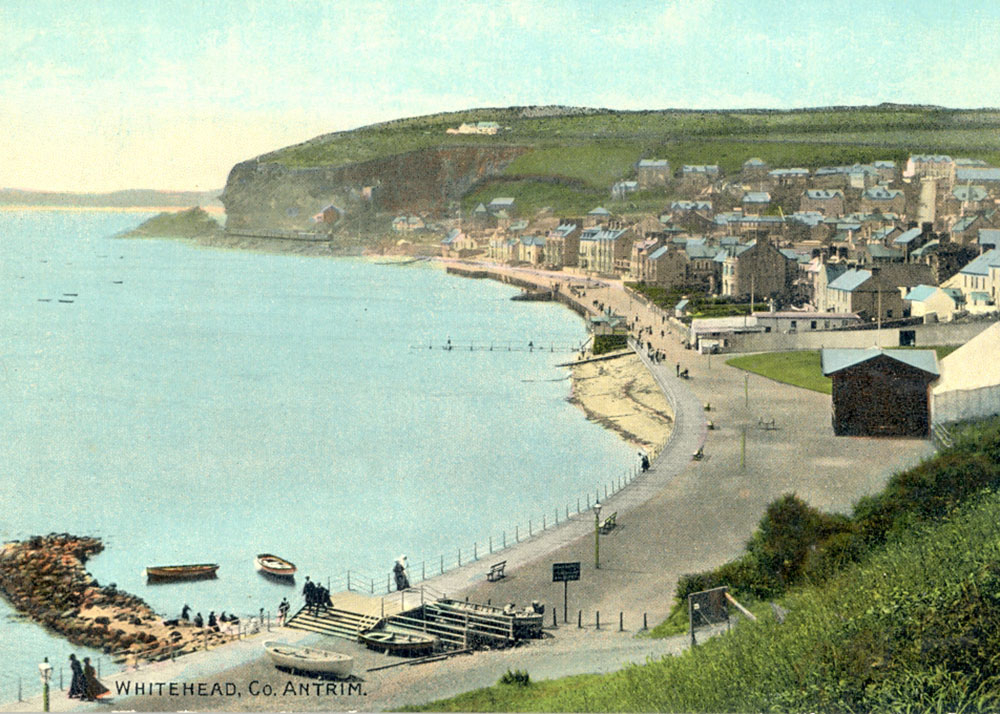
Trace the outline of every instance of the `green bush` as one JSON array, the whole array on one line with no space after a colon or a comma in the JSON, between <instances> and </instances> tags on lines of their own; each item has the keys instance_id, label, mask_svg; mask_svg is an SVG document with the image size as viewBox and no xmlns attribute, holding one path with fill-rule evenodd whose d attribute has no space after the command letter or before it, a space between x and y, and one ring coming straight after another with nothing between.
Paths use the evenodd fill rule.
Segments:
<instances>
[{"instance_id":1,"label":"green bush","mask_svg":"<svg viewBox=\"0 0 1000 714\"><path fill-rule=\"evenodd\" d=\"M530 678L528 672L525 670L512 670L508 669L498 681L499 684L504 685L526 686L530 684Z\"/></svg>"}]
</instances>

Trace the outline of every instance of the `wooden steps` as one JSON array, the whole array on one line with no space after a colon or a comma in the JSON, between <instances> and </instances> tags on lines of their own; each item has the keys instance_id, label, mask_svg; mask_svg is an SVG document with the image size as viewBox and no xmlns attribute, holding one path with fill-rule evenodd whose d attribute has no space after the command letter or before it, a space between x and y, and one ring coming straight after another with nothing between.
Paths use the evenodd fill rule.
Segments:
<instances>
[{"instance_id":1,"label":"wooden steps","mask_svg":"<svg viewBox=\"0 0 1000 714\"><path fill-rule=\"evenodd\" d=\"M336 608L322 610L317 614L311 613L304 607L287 622L286 626L291 628L309 631L350 640L356 641L360 632L373 628L381 622L381 618L376 615L353 612Z\"/></svg>"}]
</instances>

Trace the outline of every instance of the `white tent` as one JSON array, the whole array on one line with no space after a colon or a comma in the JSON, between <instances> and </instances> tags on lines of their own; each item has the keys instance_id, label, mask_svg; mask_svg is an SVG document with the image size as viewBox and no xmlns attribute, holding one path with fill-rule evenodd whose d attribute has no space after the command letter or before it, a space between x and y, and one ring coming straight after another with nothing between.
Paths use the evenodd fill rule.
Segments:
<instances>
[{"instance_id":1,"label":"white tent","mask_svg":"<svg viewBox=\"0 0 1000 714\"><path fill-rule=\"evenodd\" d=\"M1000 323L994 323L964 345L940 361L940 378L932 388L932 420L938 424L986 417L1000 414L1000 358Z\"/></svg>"}]
</instances>

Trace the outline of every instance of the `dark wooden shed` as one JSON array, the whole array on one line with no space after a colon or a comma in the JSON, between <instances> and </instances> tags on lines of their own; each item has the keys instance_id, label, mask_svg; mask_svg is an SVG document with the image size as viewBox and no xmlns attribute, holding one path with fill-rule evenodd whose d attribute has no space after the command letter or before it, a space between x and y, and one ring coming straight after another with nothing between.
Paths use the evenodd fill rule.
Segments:
<instances>
[{"instance_id":1,"label":"dark wooden shed","mask_svg":"<svg viewBox=\"0 0 1000 714\"><path fill-rule=\"evenodd\" d=\"M822 354L822 373L832 378L832 422L836 435L928 437L930 431L930 385L940 374L934 350L886 350L874 349L823 349Z\"/></svg>"}]
</instances>

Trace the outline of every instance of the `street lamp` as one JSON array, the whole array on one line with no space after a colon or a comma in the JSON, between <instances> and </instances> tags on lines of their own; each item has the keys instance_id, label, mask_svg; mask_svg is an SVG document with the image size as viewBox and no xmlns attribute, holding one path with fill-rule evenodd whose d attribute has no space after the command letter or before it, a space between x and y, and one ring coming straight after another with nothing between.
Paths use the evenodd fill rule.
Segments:
<instances>
[{"instance_id":1,"label":"street lamp","mask_svg":"<svg viewBox=\"0 0 1000 714\"><path fill-rule=\"evenodd\" d=\"M38 664L39 675L43 688L43 712L50 712L49 703L49 685L52 675L53 668L48 662L48 658L45 656L43 663Z\"/></svg>"},{"instance_id":2,"label":"street lamp","mask_svg":"<svg viewBox=\"0 0 1000 714\"><path fill-rule=\"evenodd\" d=\"M597 501L594 506L595 522L595 569L600 569L599 550L599 543L600 523L599 518L601 510L601 505L599 501Z\"/></svg>"}]
</instances>

